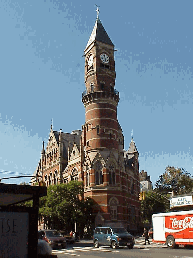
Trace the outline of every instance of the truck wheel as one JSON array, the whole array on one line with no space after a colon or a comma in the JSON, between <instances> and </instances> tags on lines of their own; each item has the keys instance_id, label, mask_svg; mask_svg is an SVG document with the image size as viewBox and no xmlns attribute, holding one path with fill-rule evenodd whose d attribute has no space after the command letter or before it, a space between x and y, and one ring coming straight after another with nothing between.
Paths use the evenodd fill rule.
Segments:
<instances>
[{"instance_id":1,"label":"truck wheel","mask_svg":"<svg viewBox=\"0 0 193 258\"><path fill-rule=\"evenodd\" d=\"M173 236L168 236L166 240L166 243L167 247L172 248L172 249L175 248L176 244L175 245L175 240Z\"/></svg>"},{"instance_id":2,"label":"truck wheel","mask_svg":"<svg viewBox=\"0 0 193 258\"><path fill-rule=\"evenodd\" d=\"M97 248L99 247L99 243L98 240L95 240L94 243L94 247Z\"/></svg>"},{"instance_id":3,"label":"truck wheel","mask_svg":"<svg viewBox=\"0 0 193 258\"><path fill-rule=\"evenodd\" d=\"M114 250L115 249L117 248L116 242L114 241L112 241L111 246Z\"/></svg>"}]
</instances>

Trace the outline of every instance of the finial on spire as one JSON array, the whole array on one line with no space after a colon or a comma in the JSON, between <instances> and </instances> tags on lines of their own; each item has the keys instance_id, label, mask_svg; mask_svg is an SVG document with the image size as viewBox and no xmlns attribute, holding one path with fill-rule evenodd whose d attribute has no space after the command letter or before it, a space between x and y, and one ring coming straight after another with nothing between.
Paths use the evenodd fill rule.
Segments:
<instances>
[{"instance_id":1,"label":"finial on spire","mask_svg":"<svg viewBox=\"0 0 193 258\"><path fill-rule=\"evenodd\" d=\"M53 128L53 119L51 119L51 131Z\"/></svg>"},{"instance_id":2,"label":"finial on spire","mask_svg":"<svg viewBox=\"0 0 193 258\"><path fill-rule=\"evenodd\" d=\"M133 130L132 128L131 135L133 141Z\"/></svg>"},{"instance_id":3,"label":"finial on spire","mask_svg":"<svg viewBox=\"0 0 193 258\"><path fill-rule=\"evenodd\" d=\"M99 11L100 13L99 8L101 6L99 6L95 4L97 8L96 10L97 14L97 20L99 17Z\"/></svg>"}]
</instances>

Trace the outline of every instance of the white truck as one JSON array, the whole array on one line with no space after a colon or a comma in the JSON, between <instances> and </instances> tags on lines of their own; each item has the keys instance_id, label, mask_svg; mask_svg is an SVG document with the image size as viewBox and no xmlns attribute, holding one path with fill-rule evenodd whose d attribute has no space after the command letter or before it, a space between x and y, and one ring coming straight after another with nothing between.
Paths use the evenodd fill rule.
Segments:
<instances>
[{"instance_id":1,"label":"white truck","mask_svg":"<svg viewBox=\"0 0 193 258\"><path fill-rule=\"evenodd\" d=\"M166 243L167 247L174 248L179 245L193 245L193 210L189 210L191 211L181 211L164 213L154 214L152 215L153 229L153 242L162 243Z\"/></svg>"}]
</instances>

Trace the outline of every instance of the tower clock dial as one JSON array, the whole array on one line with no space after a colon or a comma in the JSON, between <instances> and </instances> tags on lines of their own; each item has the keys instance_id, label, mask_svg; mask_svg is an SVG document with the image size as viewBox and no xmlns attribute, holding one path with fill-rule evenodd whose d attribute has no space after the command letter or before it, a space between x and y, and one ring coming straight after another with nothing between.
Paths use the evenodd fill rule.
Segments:
<instances>
[{"instance_id":1,"label":"tower clock dial","mask_svg":"<svg viewBox=\"0 0 193 258\"><path fill-rule=\"evenodd\" d=\"M103 53L100 55L101 62L102 61L104 63L109 63L109 56L107 54Z\"/></svg>"},{"instance_id":2,"label":"tower clock dial","mask_svg":"<svg viewBox=\"0 0 193 258\"><path fill-rule=\"evenodd\" d=\"M90 55L90 56L88 60L88 66L91 66L93 63L93 55Z\"/></svg>"}]
</instances>

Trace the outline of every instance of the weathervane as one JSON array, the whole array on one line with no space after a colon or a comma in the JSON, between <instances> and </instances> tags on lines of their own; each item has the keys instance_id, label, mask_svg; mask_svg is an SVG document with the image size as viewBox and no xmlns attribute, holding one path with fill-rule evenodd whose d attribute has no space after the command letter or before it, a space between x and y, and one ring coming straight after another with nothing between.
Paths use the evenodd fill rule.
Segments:
<instances>
[{"instance_id":1,"label":"weathervane","mask_svg":"<svg viewBox=\"0 0 193 258\"><path fill-rule=\"evenodd\" d=\"M101 6L99 6L95 4L97 8L96 10L97 14L97 20L99 17L99 11L100 13L99 8Z\"/></svg>"}]
</instances>

